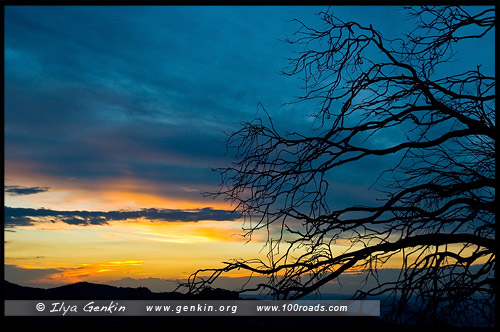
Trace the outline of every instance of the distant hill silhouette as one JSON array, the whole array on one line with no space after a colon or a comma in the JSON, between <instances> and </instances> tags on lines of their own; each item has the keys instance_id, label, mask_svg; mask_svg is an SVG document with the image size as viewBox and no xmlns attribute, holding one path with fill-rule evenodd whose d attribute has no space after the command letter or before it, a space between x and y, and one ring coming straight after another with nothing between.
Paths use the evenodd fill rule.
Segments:
<instances>
[{"instance_id":1,"label":"distant hill silhouette","mask_svg":"<svg viewBox=\"0 0 500 332\"><path fill-rule=\"evenodd\" d=\"M205 289L200 294L194 295L190 295L177 292L171 292L155 293L144 287L133 288L129 287L117 287L108 285L85 282L81 282L48 289L21 286L4 280L4 299L9 300L27 300L31 299L36 300L57 300L84 300L88 299L97 300L176 300L180 299L231 300L239 298L238 293L221 289Z\"/></svg>"}]
</instances>

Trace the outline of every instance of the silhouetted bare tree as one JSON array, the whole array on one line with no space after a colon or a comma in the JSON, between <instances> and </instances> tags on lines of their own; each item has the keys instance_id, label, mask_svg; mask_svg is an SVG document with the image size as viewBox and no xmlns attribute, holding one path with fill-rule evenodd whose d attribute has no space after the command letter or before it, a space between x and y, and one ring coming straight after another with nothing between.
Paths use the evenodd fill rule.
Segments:
<instances>
[{"instance_id":1,"label":"silhouetted bare tree","mask_svg":"<svg viewBox=\"0 0 500 332\"><path fill-rule=\"evenodd\" d=\"M377 281L376 286L356 292L358 298L386 294L394 299L394 307L388 317L430 321L444 317L463 320L470 318L463 312L486 316L486 321L493 323L495 244L495 78L493 73L484 72L480 62L468 68L449 65L456 52L482 52L461 46L464 42L469 47L495 31L494 8L440 6L405 8L416 23L414 30L400 39L386 39L374 27L340 20L329 10L320 14L324 27L316 29L296 20L301 27L288 42L302 47L285 75L304 77L304 95L292 102L319 101L315 116L320 127L313 136L297 133L281 134L275 127L269 116L246 123L229 137L228 146L236 149L236 160L230 167L219 169L222 180L220 191L215 194L233 202L246 218L244 226L248 236L260 230L268 231L267 260L235 260L218 269L199 270L191 276L187 285L193 293L209 285L223 273L237 269L268 276L268 282L257 287L280 299L295 299L316 291L350 269L361 269ZM376 183L384 197L372 206L353 205L341 208L332 204L330 192L337 189L329 184L327 175L346 165L371 162L383 157L397 159L394 164L383 171ZM377 274L388 260L397 257L402 261L400 275L394 280L381 280ZM343 241L351 243L348 249L335 245ZM379 145L382 137L390 138ZM411 304L413 316L408 316Z\"/></svg>"}]
</instances>

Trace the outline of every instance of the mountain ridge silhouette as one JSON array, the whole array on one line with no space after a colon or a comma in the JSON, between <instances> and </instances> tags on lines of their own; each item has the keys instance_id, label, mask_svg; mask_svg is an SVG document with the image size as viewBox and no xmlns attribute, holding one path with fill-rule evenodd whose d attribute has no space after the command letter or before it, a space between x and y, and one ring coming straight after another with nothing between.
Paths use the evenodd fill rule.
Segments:
<instances>
[{"instance_id":1,"label":"mountain ridge silhouette","mask_svg":"<svg viewBox=\"0 0 500 332\"><path fill-rule=\"evenodd\" d=\"M205 289L198 294L186 294L178 292L152 292L149 288L145 287L131 288L133 287L118 287L109 285L86 282L79 282L47 289L23 286L4 280L4 299L9 300L41 300L45 299L50 300L54 299L63 300L150 300L188 300L190 299L235 300L240 298L237 292L216 288L209 288Z\"/></svg>"}]
</instances>

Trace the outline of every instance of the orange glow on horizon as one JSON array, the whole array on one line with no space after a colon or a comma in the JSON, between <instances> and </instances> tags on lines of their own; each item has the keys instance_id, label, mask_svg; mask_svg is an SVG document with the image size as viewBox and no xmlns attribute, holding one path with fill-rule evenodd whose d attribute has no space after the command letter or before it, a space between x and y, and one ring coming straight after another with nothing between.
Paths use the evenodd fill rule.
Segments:
<instances>
[{"instance_id":1,"label":"orange glow on horizon","mask_svg":"<svg viewBox=\"0 0 500 332\"><path fill-rule=\"evenodd\" d=\"M5 205L12 207L35 208L44 208L56 210L81 210L94 211L139 210L145 208L172 209L199 209L209 207L216 209L232 210L231 205L227 202L203 197L200 193L217 189L204 186L195 189L189 186L179 184L173 185L155 182L145 179L126 177L111 179L87 180L75 178L63 178L40 173L36 165L31 165L5 160L5 170L6 184L12 184L29 187L35 187L39 186L50 187L49 191L35 195L21 196L15 196L5 195Z\"/></svg>"},{"instance_id":2,"label":"orange glow on horizon","mask_svg":"<svg viewBox=\"0 0 500 332\"><path fill-rule=\"evenodd\" d=\"M65 284L86 281L93 277L107 273L109 275L118 276L136 271L139 271L134 267L142 266L143 261L111 261L107 262L87 263L62 267L69 264L52 262L46 265L58 266L56 268L60 272L53 273L31 280L31 282L36 283L58 284L63 283ZM17 266L20 268L36 270L44 270L43 266L23 265Z\"/></svg>"}]
</instances>

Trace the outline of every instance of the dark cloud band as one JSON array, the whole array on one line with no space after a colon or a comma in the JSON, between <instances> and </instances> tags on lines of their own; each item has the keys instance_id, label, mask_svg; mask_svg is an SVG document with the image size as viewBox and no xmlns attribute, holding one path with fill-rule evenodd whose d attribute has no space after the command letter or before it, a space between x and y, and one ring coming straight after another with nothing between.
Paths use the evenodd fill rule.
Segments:
<instances>
[{"instance_id":1,"label":"dark cloud band","mask_svg":"<svg viewBox=\"0 0 500 332\"><path fill-rule=\"evenodd\" d=\"M192 210L162 209L144 209L136 211L111 211L107 212L95 211L59 211L47 209L16 208L8 207L4 207L4 217L5 227L11 227L32 225L41 221L61 222L73 225L104 225L111 221L118 221L144 219L152 221L163 222L173 222L177 221L184 222L195 222L204 220L227 221L237 220L240 216L232 211L207 208Z\"/></svg>"},{"instance_id":2,"label":"dark cloud band","mask_svg":"<svg viewBox=\"0 0 500 332\"><path fill-rule=\"evenodd\" d=\"M30 195L44 192L48 191L51 187L32 187L12 186L5 186L5 192L13 196Z\"/></svg>"}]
</instances>

